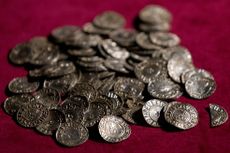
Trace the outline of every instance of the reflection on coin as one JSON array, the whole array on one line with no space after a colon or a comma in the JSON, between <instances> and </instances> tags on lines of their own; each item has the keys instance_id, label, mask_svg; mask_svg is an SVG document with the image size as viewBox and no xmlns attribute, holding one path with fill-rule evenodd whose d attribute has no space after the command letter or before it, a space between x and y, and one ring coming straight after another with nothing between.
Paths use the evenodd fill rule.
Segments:
<instances>
[{"instance_id":1,"label":"reflection on coin","mask_svg":"<svg viewBox=\"0 0 230 153\"><path fill-rule=\"evenodd\" d=\"M181 83L181 76L183 72L189 69L190 69L194 68L193 63L192 65L191 61L187 61L183 56L180 56L176 54L175 54L169 59L167 67L169 76L175 81L179 83Z\"/></svg>"},{"instance_id":2,"label":"reflection on coin","mask_svg":"<svg viewBox=\"0 0 230 153\"><path fill-rule=\"evenodd\" d=\"M17 118L16 116L17 121L21 126L26 127L35 127L42 123L46 118L48 115L48 109L43 104L36 102L32 103L30 103L26 105L25 106L20 108L17 113Z\"/></svg>"},{"instance_id":3,"label":"reflection on coin","mask_svg":"<svg viewBox=\"0 0 230 153\"><path fill-rule=\"evenodd\" d=\"M195 127L198 123L198 113L196 109L192 105L184 103L180 103L176 102L177 103L172 103L168 104L164 113L165 120L172 125L176 127L184 130L189 129Z\"/></svg>"},{"instance_id":4,"label":"reflection on coin","mask_svg":"<svg viewBox=\"0 0 230 153\"><path fill-rule=\"evenodd\" d=\"M109 116L104 116L100 121L98 126L99 132L101 136L105 141L109 142L114 143L122 141L126 139L130 136L131 132L131 130L127 123L121 118L116 116L108 115Z\"/></svg>"},{"instance_id":5,"label":"reflection on coin","mask_svg":"<svg viewBox=\"0 0 230 153\"><path fill-rule=\"evenodd\" d=\"M137 77L137 78L146 83L150 82L153 78L158 78L167 76L166 63L166 61L162 59L158 58L159 59L152 59L144 61L135 66L134 72Z\"/></svg>"},{"instance_id":6,"label":"reflection on coin","mask_svg":"<svg viewBox=\"0 0 230 153\"><path fill-rule=\"evenodd\" d=\"M81 144L82 144L87 141L89 136L88 129L84 127L84 126L79 123L75 122L70 122L66 123L62 123L58 129L56 133L56 140L61 144L68 147L72 147L77 146Z\"/></svg>"},{"instance_id":7,"label":"reflection on coin","mask_svg":"<svg viewBox=\"0 0 230 153\"><path fill-rule=\"evenodd\" d=\"M152 79L150 83L148 85L148 91L150 94L152 96L156 98L163 99L174 99L178 98L183 94L182 89L179 84L177 84L170 79L168 78L155 78L157 79Z\"/></svg>"},{"instance_id":8,"label":"reflection on coin","mask_svg":"<svg viewBox=\"0 0 230 153\"><path fill-rule=\"evenodd\" d=\"M211 126L214 127L219 126L225 123L228 119L228 114L226 110L222 107L216 104L209 104L209 108L211 120Z\"/></svg>"},{"instance_id":9,"label":"reflection on coin","mask_svg":"<svg viewBox=\"0 0 230 153\"><path fill-rule=\"evenodd\" d=\"M158 127L160 126L158 122L158 120L160 116L161 111L166 104L167 106L167 103L163 101L155 99L154 99L147 101L142 108L142 113L146 122L150 125L154 127Z\"/></svg>"},{"instance_id":10,"label":"reflection on coin","mask_svg":"<svg viewBox=\"0 0 230 153\"><path fill-rule=\"evenodd\" d=\"M39 86L39 82L30 82L27 77L16 77L18 78L13 78L15 79L11 80L8 86L8 88L11 92L16 93L31 93L37 90Z\"/></svg>"},{"instance_id":11,"label":"reflection on coin","mask_svg":"<svg viewBox=\"0 0 230 153\"><path fill-rule=\"evenodd\" d=\"M203 76L198 74L195 74L192 76L186 81L185 86L186 91L192 98L199 99L204 99L212 95L214 92L216 88L216 84L215 80Z\"/></svg>"}]
</instances>

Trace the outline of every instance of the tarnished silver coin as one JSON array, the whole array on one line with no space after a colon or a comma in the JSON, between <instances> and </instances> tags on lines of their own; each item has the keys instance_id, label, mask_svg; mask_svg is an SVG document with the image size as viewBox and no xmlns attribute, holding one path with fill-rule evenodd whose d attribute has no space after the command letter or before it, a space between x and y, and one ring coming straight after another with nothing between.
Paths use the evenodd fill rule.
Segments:
<instances>
[{"instance_id":1,"label":"tarnished silver coin","mask_svg":"<svg viewBox=\"0 0 230 153\"><path fill-rule=\"evenodd\" d=\"M169 60L167 66L169 76L176 82L181 83L181 76L183 72L189 69L193 69L194 67L191 61L189 61L182 56L180 56L176 54L174 54Z\"/></svg>"},{"instance_id":2,"label":"tarnished silver coin","mask_svg":"<svg viewBox=\"0 0 230 153\"><path fill-rule=\"evenodd\" d=\"M66 123L62 123L58 129L56 133L56 140L61 144L68 147L72 147L77 146L81 144L82 144L87 141L89 136L88 129L79 123L75 122L70 122Z\"/></svg>"},{"instance_id":3,"label":"tarnished silver coin","mask_svg":"<svg viewBox=\"0 0 230 153\"><path fill-rule=\"evenodd\" d=\"M16 93L31 93L36 91L39 87L39 82L33 82L29 81L27 77L17 77L10 81L9 85L8 83L8 88L11 92Z\"/></svg>"},{"instance_id":4,"label":"tarnished silver coin","mask_svg":"<svg viewBox=\"0 0 230 153\"><path fill-rule=\"evenodd\" d=\"M4 102L4 103L3 107L6 113L12 116L13 115L22 107L24 107L25 104L35 102L35 98L32 95L28 94L23 94L21 95L15 95L11 97L8 97Z\"/></svg>"},{"instance_id":5,"label":"tarnished silver coin","mask_svg":"<svg viewBox=\"0 0 230 153\"><path fill-rule=\"evenodd\" d=\"M176 103L171 103L167 105L166 109L164 112L164 117L167 122L172 125L180 129L186 130L194 127L198 124L198 113L196 109L196 108L189 104L185 103L184 103L174 102Z\"/></svg>"},{"instance_id":6,"label":"tarnished silver coin","mask_svg":"<svg viewBox=\"0 0 230 153\"><path fill-rule=\"evenodd\" d=\"M66 93L74 87L76 83L80 80L81 75L80 71L79 74L73 73L65 75L61 77L55 79L49 80L48 79L44 81L43 86L45 88L51 88L57 90L61 95ZM78 75L80 76L77 76Z\"/></svg>"},{"instance_id":7,"label":"tarnished silver coin","mask_svg":"<svg viewBox=\"0 0 230 153\"><path fill-rule=\"evenodd\" d=\"M103 13L96 16L93 21L94 22L92 23L98 27L108 29L117 29L123 27L126 21L125 21L124 17L120 14L116 12L112 11L107 11L103 12Z\"/></svg>"},{"instance_id":8,"label":"tarnished silver coin","mask_svg":"<svg viewBox=\"0 0 230 153\"><path fill-rule=\"evenodd\" d=\"M27 63L31 60L32 56L32 52L29 45L31 45L27 42L26 42L24 43L23 43L16 45L16 47L11 50L9 54L9 59L12 63L20 65L23 64Z\"/></svg>"},{"instance_id":9,"label":"tarnished silver coin","mask_svg":"<svg viewBox=\"0 0 230 153\"><path fill-rule=\"evenodd\" d=\"M48 107L49 108L58 108L56 107L60 104L61 98L60 94L57 90L50 88L45 88L41 89L34 93L35 98L41 103Z\"/></svg>"},{"instance_id":10,"label":"tarnished silver coin","mask_svg":"<svg viewBox=\"0 0 230 153\"><path fill-rule=\"evenodd\" d=\"M104 63L104 64L107 68L116 72L125 73L129 73L129 72L125 67L125 61L111 58L109 58L105 60Z\"/></svg>"},{"instance_id":11,"label":"tarnished silver coin","mask_svg":"<svg viewBox=\"0 0 230 153\"><path fill-rule=\"evenodd\" d=\"M92 56L96 54L96 50L95 50L92 48L83 48L81 49L69 49L67 50L68 54L70 54L72 56L81 57L85 57Z\"/></svg>"},{"instance_id":12,"label":"tarnished silver coin","mask_svg":"<svg viewBox=\"0 0 230 153\"><path fill-rule=\"evenodd\" d=\"M85 25L84 23L83 30L85 32L91 34L96 34L105 35L109 35L110 34L112 30L110 29L100 28L96 26L95 26L91 23L86 23Z\"/></svg>"},{"instance_id":13,"label":"tarnished silver coin","mask_svg":"<svg viewBox=\"0 0 230 153\"><path fill-rule=\"evenodd\" d=\"M118 78L118 79L114 85L114 91L119 95L135 98L135 97L139 97L141 96L145 86L144 83L136 79L132 78L123 78L122 77Z\"/></svg>"},{"instance_id":14,"label":"tarnished silver coin","mask_svg":"<svg viewBox=\"0 0 230 153\"><path fill-rule=\"evenodd\" d=\"M149 50L154 50L161 49L161 47L152 43L150 40L149 36L146 34L142 32L142 33L137 34L136 38L136 42L141 48Z\"/></svg>"},{"instance_id":15,"label":"tarnished silver coin","mask_svg":"<svg viewBox=\"0 0 230 153\"><path fill-rule=\"evenodd\" d=\"M141 31L146 32L150 32L163 31L165 32L170 30L171 28L171 27L170 23L166 22L162 22L158 23L150 24L142 22L140 22L139 24L138 22L138 27Z\"/></svg>"},{"instance_id":16,"label":"tarnished silver coin","mask_svg":"<svg viewBox=\"0 0 230 153\"><path fill-rule=\"evenodd\" d=\"M48 77L57 77L72 73L74 72L76 68L75 67L73 63L74 62L68 61L60 61L56 63L51 65L46 66L45 69L44 74Z\"/></svg>"},{"instance_id":17,"label":"tarnished silver coin","mask_svg":"<svg viewBox=\"0 0 230 153\"><path fill-rule=\"evenodd\" d=\"M116 30L111 33L110 32L110 36L109 34L110 38L121 46L127 47L132 46L135 44L135 41L137 33L136 31L129 29L119 29L117 30Z\"/></svg>"},{"instance_id":18,"label":"tarnished silver coin","mask_svg":"<svg viewBox=\"0 0 230 153\"><path fill-rule=\"evenodd\" d=\"M167 75L167 71L166 66L167 62L164 60L160 58L154 58L156 59L151 59L144 61L140 63L135 66L134 72L137 78L145 83L147 83L151 81L154 78L166 77Z\"/></svg>"},{"instance_id":19,"label":"tarnished silver coin","mask_svg":"<svg viewBox=\"0 0 230 153\"><path fill-rule=\"evenodd\" d=\"M192 98L199 99L204 99L210 96L215 92L216 88L216 83L214 79L207 77L205 77L199 74L194 74L186 81L185 86L186 91Z\"/></svg>"},{"instance_id":20,"label":"tarnished silver coin","mask_svg":"<svg viewBox=\"0 0 230 153\"><path fill-rule=\"evenodd\" d=\"M64 122L65 119L63 115L60 111L56 110L52 109L54 110L49 110L48 116L47 117L41 124L36 127L36 130L41 133L45 135L52 135L58 128L62 122Z\"/></svg>"},{"instance_id":21,"label":"tarnished silver coin","mask_svg":"<svg viewBox=\"0 0 230 153\"><path fill-rule=\"evenodd\" d=\"M155 78L157 79L152 79L150 83L149 81L148 87L148 91L150 95L156 98L161 99L176 99L180 97L183 93L182 89L180 85L174 82L169 78Z\"/></svg>"},{"instance_id":22,"label":"tarnished silver coin","mask_svg":"<svg viewBox=\"0 0 230 153\"><path fill-rule=\"evenodd\" d=\"M102 42L102 46L105 52L112 57L116 59L123 60L127 59L129 56L130 55L128 51L124 48L119 47L116 42L115 42L110 39L107 39Z\"/></svg>"},{"instance_id":23,"label":"tarnished silver coin","mask_svg":"<svg viewBox=\"0 0 230 153\"><path fill-rule=\"evenodd\" d=\"M116 116L110 115L106 116L104 116L100 121L98 126L99 132L101 136L105 141L109 142L114 143L122 141L126 139L130 136L131 132L131 130L127 123L121 118Z\"/></svg>"},{"instance_id":24,"label":"tarnished silver coin","mask_svg":"<svg viewBox=\"0 0 230 153\"><path fill-rule=\"evenodd\" d=\"M219 126L225 123L226 121L227 123L228 118L228 114L226 110L222 107L216 104L209 104L209 108L211 120L210 123L211 121L211 127L214 127Z\"/></svg>"},{"instance_id":25,"label":"tarnished silver coin","mask_svg":"<svg viewBox=\"0 0 230 153\"><path fill-rule=\"evenodd\" d=\"M69 41L73 41L75 34L76 33L77 33L81 30L78 26L68 25L67 26L59 27L58 27L53 30L52 29L51 35L55 40L56 41L60 43L68 43Z\"/></svg>"},{"instance_id":26,"label":"tarnished silver coin","mask_svg":"<svg viewBox=\"0 0 230 153\"><path fill-rule=\"evenodd\" d=\"M158 5L148 5L144 7L139 13L139 18L144 22L154 24L154 23L169 22L172 20L172 17L169 11L162 7Z\"/></svg>"},{"instance_id":27,"label":"tarnished silver coin","mask_svg":"<svg viewBox=\"0 0 230 153\"><path fill-rule=\"evenodd\" d=\"M23 107L22 107L18 110L16 118L18 123L22 126L24 127L28 127L29 128L38 126L40 124L47 118L48 114L48 110L46 106L40 103L36 102L32 103L29 103Z\"/></svg>"},{"instance_id":28,"label":"tarnished silver coin","mask_svg":"<svg viewBox=\"0 0 230 153\"><path fill-rule=\"evenodd\" d=\"M176 46L167 48L161 50L162 52L162 58L163 58L168 61L175 53L177 56L181 56L187 61L193 62L192 61L192 56L189 50L186 48L182 46Z\"/></svg>"},{"instance_id":29,"label":"tarnished silver coin","mask_svg":"<svg viewBox=\"0 0 230 153\"><path fill-rule=\"evenodd\" d=\"M148 124L154 127L160 127L159 122L158 124L158 120L160 116L161 111L163 108L163 107L167 105L167 102L162 101L157 99L153 99L148 101L147 101L142 108L142 113L145 120Z\"/></svg>"},{"instance_id":30,"label":"tarnished silver coin","mask_svg":"<svg viewBox=\"0 0 230 153\"><path fill-rule=\"evenodd\" d=\"M181 82L184 83L193 75L200 75L204 77L209 78L214 80L214 78L211 73L203 69L190 69L188 70L183 72L181 76Z\"/></svg>"},{"instance_id":31,"label":"tarnished silver coin","mask_svg":"<svg viewBox=\"0 0 230 153\"><path fill-rule=\"evenodd\" d=\"M176 34L164 32L151 32L149 36L150 36L150 39L152 42L153 43L160 46L165 47L170 47L178 45L180 43L180 39Z\"/></svg>"}]
</instances>

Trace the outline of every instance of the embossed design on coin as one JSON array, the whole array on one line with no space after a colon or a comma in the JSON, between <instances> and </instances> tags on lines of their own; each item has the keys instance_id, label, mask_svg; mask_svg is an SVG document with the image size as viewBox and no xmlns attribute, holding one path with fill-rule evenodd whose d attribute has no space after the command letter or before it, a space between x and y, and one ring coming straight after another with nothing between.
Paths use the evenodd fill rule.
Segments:
<instances>
[{"instance_id":1,"label":"embossed design on coin","mask_svg":"<svg viewBox=\"0 0 230 153\"><path fill-rule=\"evenodd\" d=\"M157 79L152 79L150 83L148 85L148 91L150 94L152 96L156 98L163 99L174 99L178 98L183 94L181 86L172 81L170 78L155 78Z\"/></svg>"},{"instance_id":2,"label":"embossed design on coin","mask_svg":"<svg viewBox=\"0 0 230 153\"><path fill-rule=\"evenodd\" d=\"M89 136L88 129L79 123L75 122L70 122L66 123L62 123L58 129L56 133L56 140L61 144L68 147L72 147L77 146L81 144L82 144L87 141Z\"/></svg>"},{"instance_id":3,"label":"embossed design on coin","mask_svg":"<svg viewBox=\"0 0 230 153\"><path fill-rule=\"evenodd\" d=\"M160 116L161 111L163 108L163 107L167 105L167 103L163 101L157 99L153 99L148 101L147 101L142 108L142 113L145 120L148 124L154 127L160 127L159 122L158 124L158 120Z\"/></svg>"},{"instance_id":4,"label":"embossed design on coin","mask_svg":"<svg viewBox=\"0 0 230 153\"><path fill-rule=\"evenodd\" d=\"M211 120L211 126L214 127L219 126L225 123L226 121L227 123L228 118L228 114L226 110L222 107L216 104L209 104L209 108Z\"/></svg>"},{"instance_id":5,"label":"embossed design on coin","mask_svg":"<svg viewBox=\"0 0 230 153\"><path fill-rule=\"evenodd\" d=\"M185 103L184 103L174 102L176 103L172 103L168 104L164 113L165 120L172 125L176 127L184 130L189 129L195 127L198 123L198 113L196 109L192 105Z\"/></svg>"},{"instance_id":6,"label":"embossed design on coin","mask_svg":"<svg viewBox=\"0 0 230 153\"><path fill-rule=\"evenodd\" d=\"M131 132L131 130L127 123L121 118L116 116L108 115L109 116L104 116L100 121L98 126L99 132L102 137L104 140L109 142L114 143L122 141L126 139L130 136Z\"/></svg>"}]
</instances>

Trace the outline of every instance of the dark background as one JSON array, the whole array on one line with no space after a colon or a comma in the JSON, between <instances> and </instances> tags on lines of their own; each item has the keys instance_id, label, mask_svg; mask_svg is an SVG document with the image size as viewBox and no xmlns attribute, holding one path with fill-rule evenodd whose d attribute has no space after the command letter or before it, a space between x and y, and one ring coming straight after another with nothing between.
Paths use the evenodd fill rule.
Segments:
<instances>
[{"instance_id":1,"label":"dark background","mask_svg":"<svg viewBox=\"0 0 230 153\"><path fill-rule=\"evenodd\" d=\"M114 144L110 144L103 142L90 140L78 147L72 148L63 148L56 144L54 140L50 137L43 136L31 130L20 127L10 117L0 110L0 153L36 153L40 152L45 153L74 153L79 152L83 153L90 152L111 152L126 153L131 152L146 153L150 152L157 153L230 153L230 121L218 128L210 128L209 121L209 115L205 109L209 103L216 103L224 106L230 113L230 92L229 88L230 82L230 48L230 0L163 0L165 1L133 0L54 0L42 1L40 0L0 0L0 100L2 104L6 97L5 88L10 80L15 77L28 74L22 67L15 67L9 64L7 60L8 51L18 43L25 41L35 36L46 36L54 27L69 24L78 25L82 25L86 22L91 21L96 14L109 9L117 11L124 15L127 20L127 27L132 27L132 22L135 16L141 8L150 3L159 4L165 7L171 11L173 15L172 31L179 35L182 40L182 45L186 46L191 52L196 66L210 71L214 76L217 82L217 89L214 95L207 99L200 101L183 98L179 101L192 103L198 110L200 118L199 124L193 129L181 132L168 132L158 128L153 128L141 126L131 126L132 133L129 139L120 143Z\"/></svg>"}]
</instances>

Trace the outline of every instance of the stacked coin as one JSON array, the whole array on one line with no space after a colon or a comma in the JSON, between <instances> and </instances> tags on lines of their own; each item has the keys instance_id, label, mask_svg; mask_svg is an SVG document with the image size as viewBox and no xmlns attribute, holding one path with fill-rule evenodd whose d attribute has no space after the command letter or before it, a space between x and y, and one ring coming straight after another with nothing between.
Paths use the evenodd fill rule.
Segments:
<instances>
[{"instance_id":1,"label":"stacked coin","mask_svg":"<svg viewBox=\"0 0 230 153\"><path fill-rule=\"evenodd\" d=\"M153 127L158 127L162 126L159 121L162 118L170 124L180 129L189 129L197 125L198 121L198 112L192 105L176 101L174 101L186 92L191 98L198 99L203 99L212 95L217 87L213 76L205 70L197 68L193 65L192 57L188 49L180 45L180 38L175 34L169 32L172 16L166 9L156 5L149 5L140 11L138 18L138 30L124 28L125 22L125 18L119 13L112 11L107 11L100 14L95 17L92 22L85 24L82 29L78 26L68 25L54 29L48 37L36 37L17 45L9 54L9 59L13 64L25 66L28 70L28 76L24 76L15 78L9 83L8 89L13 95L6 99L4 105L5 112L14 117L21 126L29 128L33 128L45 135L55 135L56 141L63 145L71 147L79 145L85 142L90 137L88 128L98 126L99 132L101 136L105 141L112 142L119 142L128 138L132 132L126 121L133 124L139 124L137 117L141 112L146 122ZM226 110L218 105L212 104L210 110L212 122L212 126L220 125L227 121L228 116ZM221 120L217 119L222 116Z\"/></svg>"}]
</instances>

